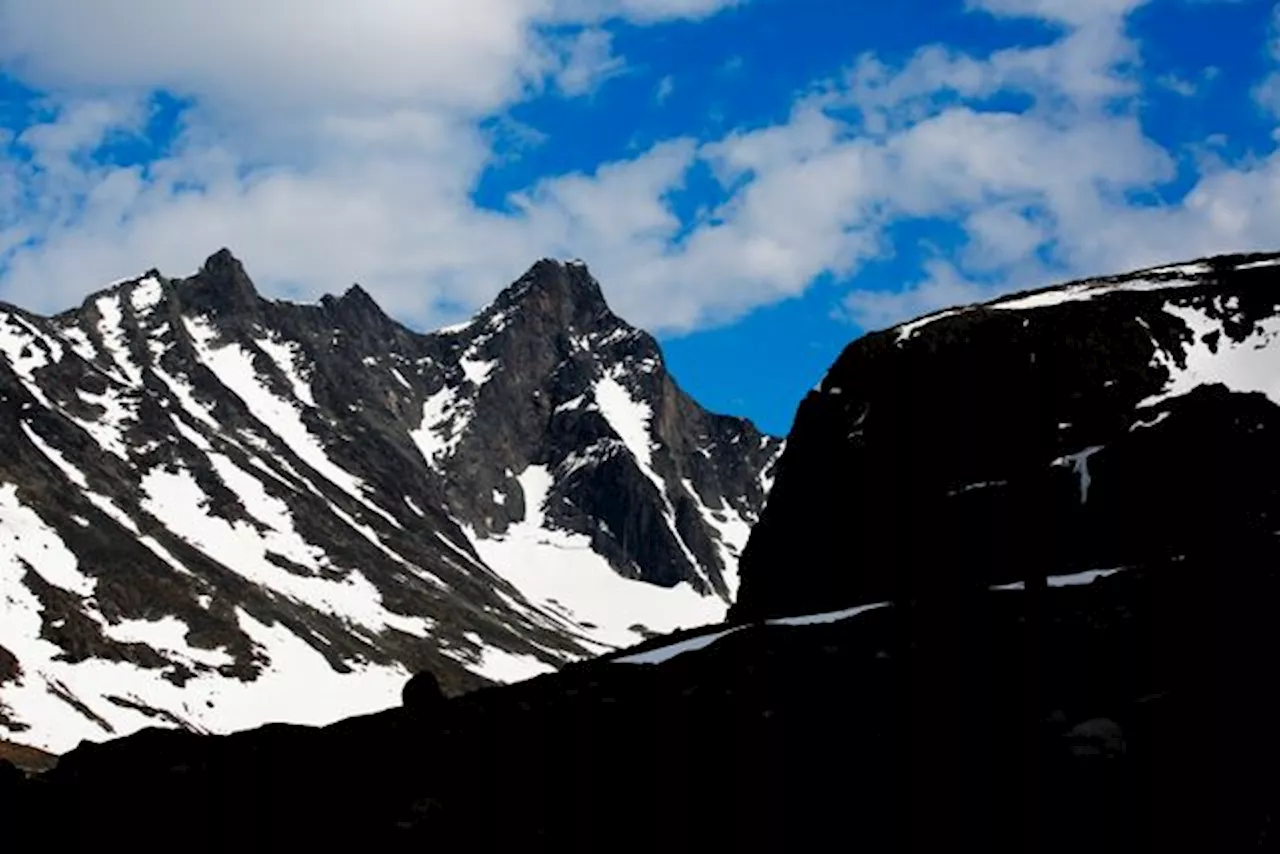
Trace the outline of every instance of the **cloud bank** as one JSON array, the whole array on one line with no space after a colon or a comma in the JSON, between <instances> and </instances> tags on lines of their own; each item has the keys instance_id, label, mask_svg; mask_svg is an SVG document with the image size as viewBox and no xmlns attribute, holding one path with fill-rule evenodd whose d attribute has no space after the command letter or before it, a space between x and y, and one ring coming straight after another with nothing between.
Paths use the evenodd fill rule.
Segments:
<instances>
[{"instance_id":1,"label":"cloud bank","mask_svg":"<svg viewBox=\"0 0 1280 854\"><path fill-rule=\"evenodd\" d=\"M271 294L308 300L359 281L396 316L430 327L486 300L539 256L585 257L623 315L655 330L678 332L732 320L755 307L801 294L821 275L848 283L840 312L862 328L880 327L941 306L1076 275L1107 272L1199 254L1280 245L1280 155L1273 150L1236 163L1200 156L1189 190L1170 201L1148 201L1185 167L1185 153L1166 150L1145 133L1141 118L1142 52L1128 27L1142 0L969 0L970 14L1042 21L1051 31L1045 43L973 55L932 44L896 66L868 53L797 98L786 120L709 139L676 136L585 172L542 177L509 197L501 211L476 204L474 188L501 154L485 123L531 97L587 97L627 67L611 36L616 25L659 27L731 12L733 0L370 0L227 0L219 4L134 0L106 4L79 0L0 0L0 66L46 97L32 122L0 142L0 298L39 309L61 310L106 281L154 266L181 276L219 246L231 246ZM136 162L122 153L148 137L159 109L176 109L157 92L178 100L179 130L157 155ZM671 202L696 167L709 168L720 197L689 220ZM894 246L894 228L905 222L938 222L958 232L954 248ZM867 266L896 252L920 254L916 279L892 286L866 281ZM1276 72L1256 84L1255 101L1280 115L1280 53L1274 54Z\"/></svg>"}]
</instances>

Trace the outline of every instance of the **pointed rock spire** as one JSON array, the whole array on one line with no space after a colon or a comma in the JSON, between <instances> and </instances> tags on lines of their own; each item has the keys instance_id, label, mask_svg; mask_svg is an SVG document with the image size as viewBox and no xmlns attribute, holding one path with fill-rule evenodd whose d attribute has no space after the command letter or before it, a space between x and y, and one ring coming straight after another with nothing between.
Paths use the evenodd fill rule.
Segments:
<instances>
[{"instance_id":1,"label":"pointed rock spire","mask_svg":"<svg viewBox=\"0 0 1280 854\"><path fill-rule=\"evenodd\" d=\"M185 302L194 308L220 314L250 313L257 310L262 300L240 261L225 247L208 258L196 274L185 282Z\"/></svg>"},{"instance_id":2,"label":"pointed rock spire","mask_svg":"<svg viewBox=\"0 0 1280 854\"><path fill-rule=\"evenodd\" d=\"M618 322L606 302L600 286L584 263L578 261L564 262L544 257L532 265L520 279L500 293L494 303L494 308L499 311L516 307L531 309L540 315L552 326L588 328L604 323Z\"/></svg>"}]
</instances>

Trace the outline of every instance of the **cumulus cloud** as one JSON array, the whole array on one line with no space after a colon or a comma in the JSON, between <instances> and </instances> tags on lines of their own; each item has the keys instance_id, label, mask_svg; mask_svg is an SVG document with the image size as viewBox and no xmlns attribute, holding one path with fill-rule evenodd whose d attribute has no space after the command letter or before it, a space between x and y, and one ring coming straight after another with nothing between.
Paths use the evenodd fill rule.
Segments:
<instances>
[{"instance_id":1,"label":"cumulus cloud","mask_svg":"<svg viewBox=\"0 0 1280 854\"><path fill-rule=\"evenodd\" d=\"M549 88L571 97L589 93L624 66L602 24L620 19L651 26L672 19L698 19L737 4L737 0L374 0L233 0L215 5L168 0L52 0L36 4L0 0L0 65L51 96L47 119L7 142L8 157L0 156L0 244L1 296L43 309L59 309L102 281L151 265L186 271L217 246L231 245L271 291L307 298L360 280L403 317L430 325L437 302L474 304L539 256L572 248L591 255L572 213L545 191L547 211L507 217L477 208L469 196L483 170L499 160L495 140L537 145L539 132L503 118L506 106ZM140 128L151 93L162 90L186 100L181 132L159 159L142 167L115 167L89 157L121 133ZM603 188L625 171L605 169L598 181ZM633 163L635 174L659 155Z\"/></svg>"},{"instance_id":2,"label":"cumulus cloud","mask_svg":"<svg viewBox=\"0 0 1280 854\"><path fill-rule=\"evenodd\" d=\"M957 270L954 265L942 259L933 258L924 263L924 277L903 289L892 291L859 290L849 294L842 305L843 314L860 328L873 329L888 327L908 318L923 316L943 307L959 306L982 302L999 293L998 287L969 280Z\"/></svg>"},{"instance_id":3,"label":"cumulus cloud","mask_svg":"<svg viewBox=\"0 0 1280 854\"><path fill-rule=\"evenodd\" d=\"M532 92L587 93L622 67L608 36L611 20L653 25L675 17L698 18L737 4L718 0L443 0L430 4L381 0L353 19L351 3L229 0L215 6L143 0L107 4L0 0L0 60L58 99L45 122L4 143L22 156L0 158L0 296L37 308L61 309L104 281L155 266L182 275L220 245L232 246L271 294L308 299L360 280L393 314L425 326L452 319L439 306L475 307L541 255L586 257L621 313L655 330L683 330L731 319L755 307L802 293L818 275L833 274L849 284L840 312L861 326L886 325L935 308L1076 275L1108 272L1202 253L1274 246L1280 230L1280 154L1233 166L1205 156L1194 188L1181 200L1147 207L1131 200L1175 177L1175 158L1145 134L1136 110L1141 56L1125 25L1141 0L973 0L974 13L1037 18L1056 30L1045 44L975 55L929 46L895 67L870 54L797 100L785 122L708 140L677 138L580 173L547 177L511 196L501 211L480 208L471 197L477 182L496 158L494 117ZM115 166L86 155L114 135L134 132L145 121L148 93L162 87L190 100L179 136L161 158L143 166ZM874 280L867 263L892 253L892 226L903 221L939 222L960 230L960 247L946 257L928 252L908 282ZM670 203L695 166L706 166L721 184L722 202L683 222ZM992 105L994 94L1021 94L1030 107L1013 113ZM459 15L438 28L432 16L453 5Z\"/></svg>"},{"instance_id":4,"label":"cumulus cloud","mask_svg":"<svg viewBox=\"0 0 1280 854\"><path fill-rule=\"evenodd\" d=\"M966 241L952 259L926 261L921 279L898 286L857 282L843 303L844 313L865 329L888 325L934 309L1074 277L1118 271L1214 252L1273 248L1280 239L1274 194L1280 174L1280 153L1232 165L1202 151L1199 179L1183 198L1163 204L1136 204L1134 196L1163 186L1177 174L1173 156L1144 134L1132 102L1140 90L1136 46L1125 32L1125 16L1143 3L1103 0L1085 3L1050 0L977 0L969 5L997 14L1038 17L1063 27L1062 38L1042 48L1001 50L986 57L958 55L939 47L926 49L896 70L864 56L848 78L847 96L864 111L868 127L883 137L895 190L886 202L895 217L959 224ZM1033 108L1016 114L982 109L981 100L994 92L1019 92L1033 97Z\"/></svg>"}]
</instances>

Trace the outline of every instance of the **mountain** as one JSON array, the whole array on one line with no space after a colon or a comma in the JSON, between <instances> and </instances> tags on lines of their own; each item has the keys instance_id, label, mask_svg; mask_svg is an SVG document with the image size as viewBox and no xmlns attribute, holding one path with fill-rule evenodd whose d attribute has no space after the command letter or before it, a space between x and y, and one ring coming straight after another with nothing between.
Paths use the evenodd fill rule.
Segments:
<instances>
[{"instance_id":1,"label":"mountain","mask_svg":"<svg viewBox=\"0 0 1280 854\"><path fill-rule=\"evenodd\" d=\"M742 558L743 587L733 611L734 621L847 607L904 595L911 587L1011 584L1023 580L1029 558L1042 575L1063 575L1169 561L1231 543L1270 548L1280 527L1280 377L1280 255L1225 256L1095 279L937 313L851 343L799 408L770 502ZM824 562L795 561L795 543L830 557Z\"/></svg>"},{"instance_id":2,"label":"mountain","mask_svg":"<svg viewBox=\"0 0 1280 854\"><path fill-rule=\"evenodd\" d=\"M741 560L741 590L729 622L652 639L521 682L439 699L421 679L401 707L320 727L273 725L222 737L161 728L73 750L42 775L27 779L0 763L0 802L12 807L8 830L38 832L65 844L94 844L106 825L133 844L221 850L233 845L325 844L350 835L381 851L463 845L492 850L825 849L834 841L860 850L1127 851L1275 849L1280 790L1270 780L1280 757L1280 702L1270 682L1280 644L1280 552L1274 535L1274 449L1265 437L1275 411L1276 329L1280 329L1280 255L1232 256L1057 287L934 315L853 341L800 409L766 507Z\"/></svg>"},{"instance_id":3,"label":"mountain","mask_svg":"<svg viewBox=\"0 0 1280 854\"><path fill-rule=\"evenodd\" d=\"M274 725L221 737L162 728L75 749L37 778L0 773L0 803L12 804L10 830L40 832L62 844L94 843L106 825L135 845L196 847L325 843L352 836L382 851L463 845L495 850L819 850L842 844L864 851L1247 851L1275 849L1280 791L1270 780L1280 758L1280 703L1270 683L1279 647L1280 551L1276 542L1272 428L1280 319L1280 254L1224 257L1053 288L944 312L854 340L800 409L765 509L743 553L738 601L724 625L684 630L521 682L440 699L420 680L404 706L318 728Z\"/></svg>"},{"instance_id":4,"label":"mountain","mask_svg":"<svg viewBox=\"0 0 1280 854\"><path fill-rule=\"evenodd\" d=\"M388 318L360 286L308 306L264 299L232 253L222 249L189 278L171 279L154 270L89 296L79 308L46 319L0 303L0 735L54 751L157 724L218 733L274 721L321 723L394 705L409 674L430 669L452 693L532 675L672 629L718 621L737 590L737 556L762 506L781 443L742 419L708 414L674 384L655 339L613 315L585 265L541 260L468 324L421 335Z\"/></svg>"}]
</instances>

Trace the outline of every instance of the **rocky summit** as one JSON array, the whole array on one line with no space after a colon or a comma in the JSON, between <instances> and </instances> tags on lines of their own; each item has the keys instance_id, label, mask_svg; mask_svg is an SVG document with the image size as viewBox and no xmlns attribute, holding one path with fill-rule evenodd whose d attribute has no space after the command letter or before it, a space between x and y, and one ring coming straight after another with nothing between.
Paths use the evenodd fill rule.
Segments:
<instances>
[{"instance_id":1,"label":"rocky summit","mask_svg":"<svg viewBox=\"0 0 1280 854\"><path fill-rule=\"evenodd\" d=\"M317 724L396 705L411 673L431 670L450 694L533 675L673 629L719 621L737 592L737 557L762 506L782 444L742 419L708 414L674 384L655 339L614 316L586 266L541 260L469 323L430 334L417 333L387 317L361 287L306 305L264 299L238 260L223 249L191 277L172 279L154 270L90 296L78 309L45 318L0 303L0 736L56 752L154 725L223 733L272 721Z\"/></svg>"},{"instance_id":2,"label":"rocky summit","mask_svg":"<svg viewBox=\"0 0 1280 854\"><path fill-rule=\"evenodd\" d=\"M1279 848L1280 790L1272 781L1280 758L1280 702L1269 684L1280 642L1274 441L1280 378L1280 254L1223 257L1052 288L943 312L855 340L800 409L765 509L742 556L740 594L725 624L675 632L522 682L452 695L429 674L405 685L403 706L317 728L276 724L222 737L161 727L72 751L41 775L0 775L13 832L40 832L62 844L95 844L107 827L135 846L219 850L357 841L372 851L467 846L483 850L824 850L834 845L864 851L1253 851Z\"/></svg>"}]
</instances>

